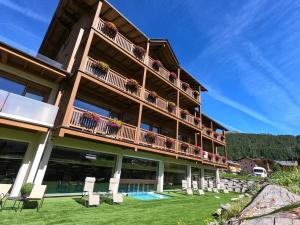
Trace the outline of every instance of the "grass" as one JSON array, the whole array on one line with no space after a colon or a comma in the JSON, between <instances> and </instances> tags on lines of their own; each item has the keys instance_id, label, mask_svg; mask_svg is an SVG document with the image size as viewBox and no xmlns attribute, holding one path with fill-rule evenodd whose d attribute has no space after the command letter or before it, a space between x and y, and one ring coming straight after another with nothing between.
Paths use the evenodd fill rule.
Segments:
<instances>
[{"instance_id":1,"label":"grass","mask_svg":"<svg viewBox=\"0 0 300 225\"><path fill-rule=\"evenodd\" d=\"M221 178L234 179L251 180L254 180L259 181L263 179L262 177L256 176L247 175L235 174L227 174L223 173L219 176L221 176Z\"/></svg>"},{"instance_id":2,"label":"grass","mask_svg":"<svg viewBox=\"0 0 300 225\"><path fill-rule=\"evenodd\" d=\"M202 221L212 216L210 215L222 204L228 203L230 199L238 195L234 193L226 194L221 194L207 193L203 196L187 196L180 193L168 193L174 197L167 199L159 200L143 201L126 198L124 203L120 205L110 205L103 202L100 207L86 208L78 201L79 197L46 198L40 213L33 209L25 209L21 212L15 212L7 208L8 204L0 214L0 224L18 225L25 224L23 225L61 224L65 225L84 224L118 225L116 224L128 225L141 224L145 225L149 224L153 225L158 224L164 225L173 224L197 225L206 224ZM219 199L214 197L219 195Z\"/></svg>"},{"instance_id":3,"label":"grass","mask_svg":"<svg viewBox=\"0 0 300 225\"><path fill-rule=\"evenodd\" d=\"M295 170L287 171L282 171L280 170L272 174L272 175L269 180L269 183L274 184L275 184L286 187L289 191L294 193L296 194L300 194L300 170L298 169L293 169Z\"/></svg>"}]
</instances>

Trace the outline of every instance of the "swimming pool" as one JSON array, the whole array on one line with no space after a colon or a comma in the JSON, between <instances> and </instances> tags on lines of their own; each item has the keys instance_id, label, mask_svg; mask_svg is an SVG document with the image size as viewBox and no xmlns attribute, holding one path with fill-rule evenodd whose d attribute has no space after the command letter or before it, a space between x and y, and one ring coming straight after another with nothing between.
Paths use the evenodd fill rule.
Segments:
<instances>
[{"instance_id":1,"label":"swimming pool","mask_svg":"<svg viewBox=\"0 0 300 225\"><path fill-rule=\"evenodd\" d=\"M170 198L170 196L164 195L159 194L151 192L142 192L140 193L128 193L128 196L134 198L134 199L143 200L152 200L165 199Z\"/></svg>"}]
</instances>

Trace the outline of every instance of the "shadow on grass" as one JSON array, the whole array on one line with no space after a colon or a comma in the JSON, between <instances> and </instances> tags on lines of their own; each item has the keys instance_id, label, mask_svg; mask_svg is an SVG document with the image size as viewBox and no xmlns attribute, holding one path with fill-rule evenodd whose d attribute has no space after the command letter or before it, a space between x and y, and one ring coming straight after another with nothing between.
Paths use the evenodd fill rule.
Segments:
<instances>
[{"instance_id":1,"label":"shadow on grass","mask_svg":"<svg viewBox=\"0 0 300 225\"><path fill-rule=\"evenodd\" d=\"M78 204L86 207L86 199L79 197L81 198L78 197L76 198L71 198Z\"/></svg>"}]
</instances>

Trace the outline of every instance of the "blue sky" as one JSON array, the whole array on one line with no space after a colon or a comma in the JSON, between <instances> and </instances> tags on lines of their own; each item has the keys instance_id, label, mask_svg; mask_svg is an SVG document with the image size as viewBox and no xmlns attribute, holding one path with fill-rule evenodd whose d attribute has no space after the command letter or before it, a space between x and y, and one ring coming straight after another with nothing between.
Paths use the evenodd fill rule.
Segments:
<instances>
[{"instance_id":1,"label":"blue sky","mask_svg":"<svg viewBox=\"0 0 300 225\"><path fill-rule=\"evenodd\" d=\"M132 0L128 1L118 0L109 1L151 38L168 38L182 66L188 70L208 88L209 92L203 95L203 111L225 125L232 130L249 133L296 134L300 134L300 75L300 1L290 0L250 0L246 1L234 0L220 0L216 1L198 0ZM22 0L0 0L0 40L5 42L34 55L38 49L59 0L28 1Z\"/></svg>"}]
</instances>

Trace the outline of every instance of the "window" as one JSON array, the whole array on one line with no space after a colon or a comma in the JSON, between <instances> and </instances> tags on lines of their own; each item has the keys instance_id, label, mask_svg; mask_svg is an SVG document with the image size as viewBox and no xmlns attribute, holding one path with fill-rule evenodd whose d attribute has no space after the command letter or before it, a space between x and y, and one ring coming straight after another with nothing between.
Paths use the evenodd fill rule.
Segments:
<instances>
[{"instance_id":1,"label":"window","mask_svg":"<svg viewBox=\"0 0 300 225\"><path fill-rule=\"evenodd\" d=\"M46 92L41 90L41 88L34 87L24 84L20 82L15 81L2 77L0 77L0 89L4 90L8 92L23 96L39 101L43 101L45 100Z\"/></svg>"},{"instance_id":2,"label":"window","mask_svg":"<svg viewBox=\"0 0 300 225\"><path fill-rule=\"evenodd\" d=\"M141 124L141 128L148 131L153 131L155 133L160 133L160 128L153 125L152 125L145 123L142 122Z\"/></svg>"},{"instance_id":3,"label":"window","mask_svg":"<svg viewBox=\"0 0 300 225\"><path fill-rule=\"evenodd\" d=\"M91 112L94 112L105 117L107 117L115 119L120 119L120 117L118 113L114 112L109 109L102 107L91 104L86 102L82 100L76 99L74 103L74 106L79 108L84 109Z\"/></svg>"},{"instance_id":4,"label":"window","mask_svg":"<svg viewBox=\"0 0 300 225\"><path fill-rule=\"evenodd\" d=\"M5 91L20 95L23 95L24 92L26 87L25 86L25 85L8 79L1 77L0 78L0 89L5 90Z\"/></svg>"}]
</instances>

